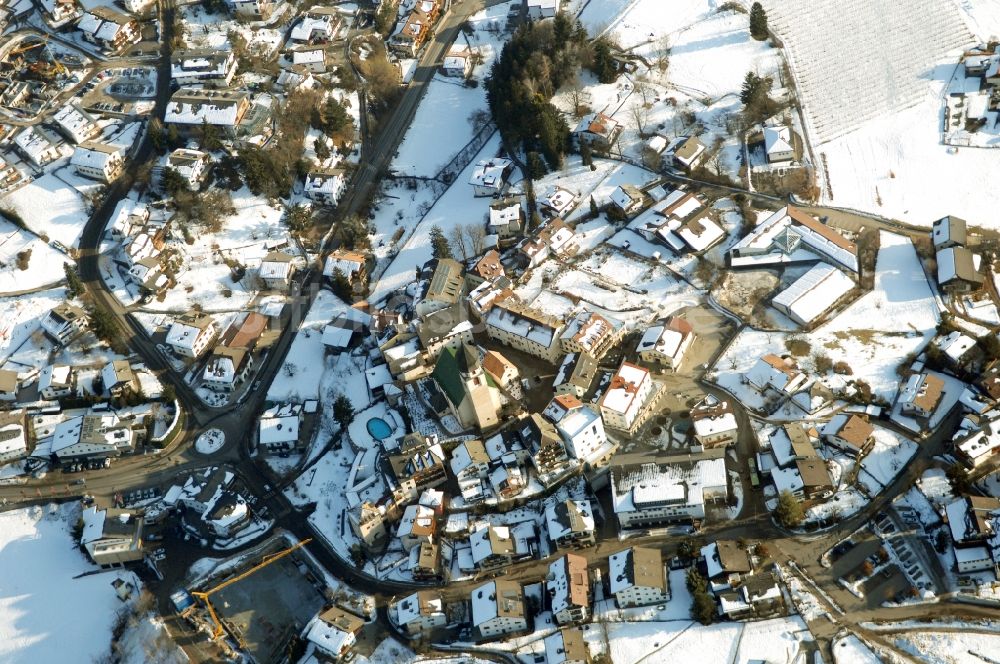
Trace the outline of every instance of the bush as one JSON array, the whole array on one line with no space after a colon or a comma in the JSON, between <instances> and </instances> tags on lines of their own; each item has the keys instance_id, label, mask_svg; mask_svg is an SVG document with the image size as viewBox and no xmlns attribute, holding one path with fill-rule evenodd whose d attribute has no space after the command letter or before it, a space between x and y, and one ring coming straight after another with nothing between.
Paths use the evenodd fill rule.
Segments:
<instances>
[{"instance_id":1,"label":"bush","mask_svg":"<svg viewBox=\"0 0 1000 664\"><path fill-rule=\"evenodd\" d=\"M851 367L847 362L843 361L838 361L833 365L833 369L834 373L841 375L853 375L853 371Z\"/></svg>"},{"instance_id":2,"label":"bush","mask_svg":"<svg viewBox=\"0 0 1000 664\"><path fill-rule=\"evenodd\" d=\"M833 362L830 357L824 354L820 354L815 357L815 363L816 371L821 374L825 374L833 368Z\"/></svg>"},{"instance_id":3,"label":"bush","mask_svg":"<svg viewBox=\"0 0 1000 664\"><path fill-rule=\"evenodd\" d=\"M793 356L800 357L805 357L810 353L811 347L810 343L804 339L796 337L793 337L786 340L785 343L786 348Z\"/></svg>"},{"instance_id":4,"label":"bush","mask_svg":"<svg viewBox=\"0 0 1000 664\"><path fill-rule=\"evenodd\" d=\"M779 495L778 500L778 504L774 512L776 518L781 525L787 528L798 526L804 520L805 514L804 508L797 498L788 490L784 490Z\"/></svg>"},{"instance_id":5,"label":"bush","mask_svg":"<svg viewBox=\"0 0 1000 664\"><path fill-rule=\"evenodd\" d=\"M28 269L32 251L30 248L17 253L16 258L16 264L19 270L24 271Z\"/></svg>"}]
</instances>

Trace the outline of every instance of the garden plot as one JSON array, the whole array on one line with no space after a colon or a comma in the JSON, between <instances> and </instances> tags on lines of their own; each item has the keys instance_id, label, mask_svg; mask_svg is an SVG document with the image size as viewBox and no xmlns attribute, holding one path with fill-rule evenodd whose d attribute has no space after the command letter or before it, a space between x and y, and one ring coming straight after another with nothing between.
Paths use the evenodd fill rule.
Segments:
<instances>
[{"instance_id":1,"label":"garden plot","mask_svg":"<svg viewBox=\"0 0 1000 664\"><path fill-rule=\"evenodd\" d=\"M166 293L162 300L155 298L144 306L148 310L182 312L188 310L192 303L199 303L206 312L232 311L244 309L257 293L255 269L271 247L289 243L288 231L281 221L284 213L283 208L270 205L264 198L253 195L245 187L231 194L236 213L224 221L221 231L213 233L201 228L192 228L194 243L189 245L180 240L169 245L179 250L184 258L184 264L177 276L177 285ZM234 281L227 261L234 261L247 268L247 274L241 281Z\"/></svg>"},{"instance_id":2,"label":"garden plot","mask_svg":"<svg viewBox=\"0 0 1000 664\"><path fill-rule=\"evenodd\" d=\"M0 576L0 660L11 664L67 661L67 647L71 645L74 661L98 661L109 650L116 613L123 607L110 583L118 576L137 585L138 581L130 572L78 576L85 573L97 571L73 541L72 530L80 514L78 505L66 504L26 508L0 514L0 564L7 572Z\"/></svg>"},{"instance_id":3,"label":"garden plot","mask_svg":"<svg viewBox=\"0 0 1000 664\"><path fill-rule=\"evenodd\" d=\"M64 278L63 263L69 260L64 254L54 249L37 237L15 227L5 220L0 219L0 294L29 291L61 282Z\"/></svg>"},{"instance_id":4,"label":"garden plot","mask_svg":"<svg viewBox=\"0 0 1000 664\"><path fill-rule=\"evenodd\" d=\"M428 213L424 216L376 283L372 285L369 301L373 304L378 303L394 292L412 283L415 268L422 266L432 258L430 231L433 226L439 226L447 236L450 229L470 223L477 224L484 223L492 199L487 197L475 198L468 182L477 161L496 156L500 148L500 135L494 135L469 165L441 197L436 200Z\"/></svg>"},{"instance_id":5,"label":"garden plot","mask_svg":"<svg viewBox=\"0 0 1000 664\"><path fill-rule=\"evenodd\" d=\"M816 356L824 355L835 361L846 361L853 371L852 379L862 379L870 385L874 394L891 402L899 385L896 368L909 353L918 351L934 334L940 316L937 304L910 240L897 234L882 232L873 291L867 293L828 323L808 335L809 353L798 358L801 370L814 370ZM716 365L714 380L754 409L764 406L764 398L742 382L743 374L765 353L788 354L786 342L797 335L781 332L767 332L744 328ZM841 377L827 376L823 379L835 386L842 384Z\"/></svg>"},{"instance_id":6,"label":"garden plot","mask_svg":"<svg viewBox=\"0 0 1000 664\"><path fill-rule=\"evenodd\" d=\"M861 461L861 469L858 474L858 481L866 487L870 494L874 496L894 479L916 453L918 449L917 444L887 429L876 427L874 434L875 443L871 450Z\"/></svg>"},{"instance_id":7,"label":"garden plot","mask_svg":"<svg viewBox=\"0 0 1000 664\"><path fill-rule=\"evenodd\" d=\"M283 364L268 389L267 400L271 402L293 401L299 403L304 400L319 398L321 384L328 366L333 373L330 378L339 385L339 391L351 397L356 406L368 404L368 394L363 371L352 365L353 358L345 353L327 358L322 339L323 327L341 313L352 319L366 324L368 316L346 304L330 291L320 290L313 302L308 314L298 330ZM360 375L360 382L356 377L350 381L342 380L348 376Z\"/></svg>"},{"instance_id":8,"label":"garden plot","mask_svg":"<svg viewBox=\"0 0 1000 664\"><path fill-rule=\"evenodd\" d=\"M482 125L477 117L488 113L485 86L467 87L462 79L437 74L430 83L392 163L392 169L400 174L433 178L471 140ZM468 46L482 56L483 60L472 73L473 78L482 81L499 55L507 35L502 32L506 19L508 4L501 4L479 12L466 21L473 30L471 34L460 33L455 43L456 47Z\"/></svg>"},{"instance_id":9,"label":"garden plot","mask_svg":"<svg viewBox=\"0 0 1000 664\"><path fill-rule=\"evenodd\" d=\"M76 247L81 233L88 219L88 214L85 202L73 179L63 179L70 175L68 169L64 169L58 176L54 173L46 174L6 196L2 203L23 219L28 229L40 236L46 237L67 247ZM82 181L81 186L87 191L98 188L97 183L92 181ZM44 201L44 205L39 205L39 201Z\"/></svg>"}]
</instances>

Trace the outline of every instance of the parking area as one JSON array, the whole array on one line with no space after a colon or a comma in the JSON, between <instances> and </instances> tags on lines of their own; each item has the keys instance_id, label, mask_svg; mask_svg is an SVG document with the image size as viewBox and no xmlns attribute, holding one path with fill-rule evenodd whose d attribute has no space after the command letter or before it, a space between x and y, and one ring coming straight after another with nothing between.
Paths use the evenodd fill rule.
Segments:
<instances>
[{"instance_id":1,"label":"parking area","mask_svg":"<svg viewBox=\"0 0 1000 664\"><path fill-rule=\"evenodd\" d=\"M908 598L911 586L908 580L896 564L884 568L865 581L861 585L869 609L875 609L881 607L884 602L898 601Z\"/></svg>"}]
</instances>

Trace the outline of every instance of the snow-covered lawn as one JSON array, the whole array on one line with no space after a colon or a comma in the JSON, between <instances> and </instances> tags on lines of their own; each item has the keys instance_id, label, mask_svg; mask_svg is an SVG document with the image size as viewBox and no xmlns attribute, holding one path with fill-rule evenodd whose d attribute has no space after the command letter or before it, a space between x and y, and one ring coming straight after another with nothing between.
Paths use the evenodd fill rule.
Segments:
<instances>
[{"instance_id":1,"label":"snow-covered lawn","mask_svg":"<svg viewBox=\"0 0 1000 664\"><path fill-rule=\"evenodd\" d=\"M65 289L58 288L33 294L29 297L13 297L0 299L0 310L3 314L0 318L0 364L31 338L34 333L40 330L40 321L48 311L65 300Z\"/></svg>"},{"instance_id":2,"label":"snow-covered lawn","mask_svg":"<svg viewBox=\"0 0 1000 664\"><path fill-rule=\"evenodd\" d=\"M978 664L992 660L1000 647L1000 634L992 633L979 633L959 631L951 632L910 631L896 637L895 641L898 646L914 655L918 660L932 664ZM968 629L975 629L975 625L967 625Z\"/></svg>"},{"instance_id":3,"label":"snow-covered lawn","mask_svg":"<svg viewBox=\"0 0 1000 664\"><path fill-rule=\"evenodd\" d=\"M0 514L0 569L6 570L0 576L0 661L12 664L72 661L96 661L109 650L115 613L122 605L110 583L120 575L134 579L129 572L110 572L74 578L78 574L96 569L72 541L70 533L79 515L79 506L66 504L27 508Z\"/></svg>"},{"instance_id":4,"label":"snow-covered lawn","mask_svg":"<svg viewBox=\"0 0 1000 664\"><path fill-rule=\"evenodd\" d=\"M880 664L881 660L873 653L871 649L856 636L849 635L843 638L835 640L832 645L834 660L835 664Z\"/></svg>"},{"instance_id":5,"label":"snow-covered lawn","mask_svg":"<svg viewBox=\"0 0 1000 664\"><path fill-rule=\"evenodd\" d=\"M69 247L76 247L80 236L87 221L88 215L83 197L78 189L88 191L98 187L96 182L79 178L71 173L67 167L55 173L49 173L14 191L2 200L2 204L20 216L31 231Z\"/></svg>"},{"instance_id":6,"label":"snow-covered lawn","mask_svg":"<svg viewBox=\"0 0 1000 664\"><path fill-rule=\"evenodd\" d=\"M202 454L211 454L217 451L223 447L225 443L225 435L223 431L219 429L210 429L199 435L195 443L195 449Z\"/></svg>"}]
</instances>

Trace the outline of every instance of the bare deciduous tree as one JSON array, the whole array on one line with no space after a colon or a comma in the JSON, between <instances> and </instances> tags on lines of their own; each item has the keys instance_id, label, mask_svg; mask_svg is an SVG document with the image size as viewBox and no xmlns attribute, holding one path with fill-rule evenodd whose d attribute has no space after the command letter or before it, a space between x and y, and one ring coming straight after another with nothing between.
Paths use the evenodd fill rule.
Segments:
<instances>
[{"instance_id":1,"label":"bare deciduous tree","mask_svg":"<svg viewBox=\"0 0 1000 664\"><path fill-rule=\"evenodd\" d=\"M467 245L465 235L461 226L453 226L448 233L448 238L453 247L459 250L463 260L467 260L470 256Z\"/></svg>"},{"instance_id":2,"label":"bare deciduous tree","mask_svg":"<svg viewBox=\"0 0 1000 664\"><path fill-rule=\"evenodd\" d=\"M476 256L482 253L484 249L486 232L482 224L471 223L464 225L463 230L464 234L469 246L472 256Z\"/></svg>"}]
</instances>

